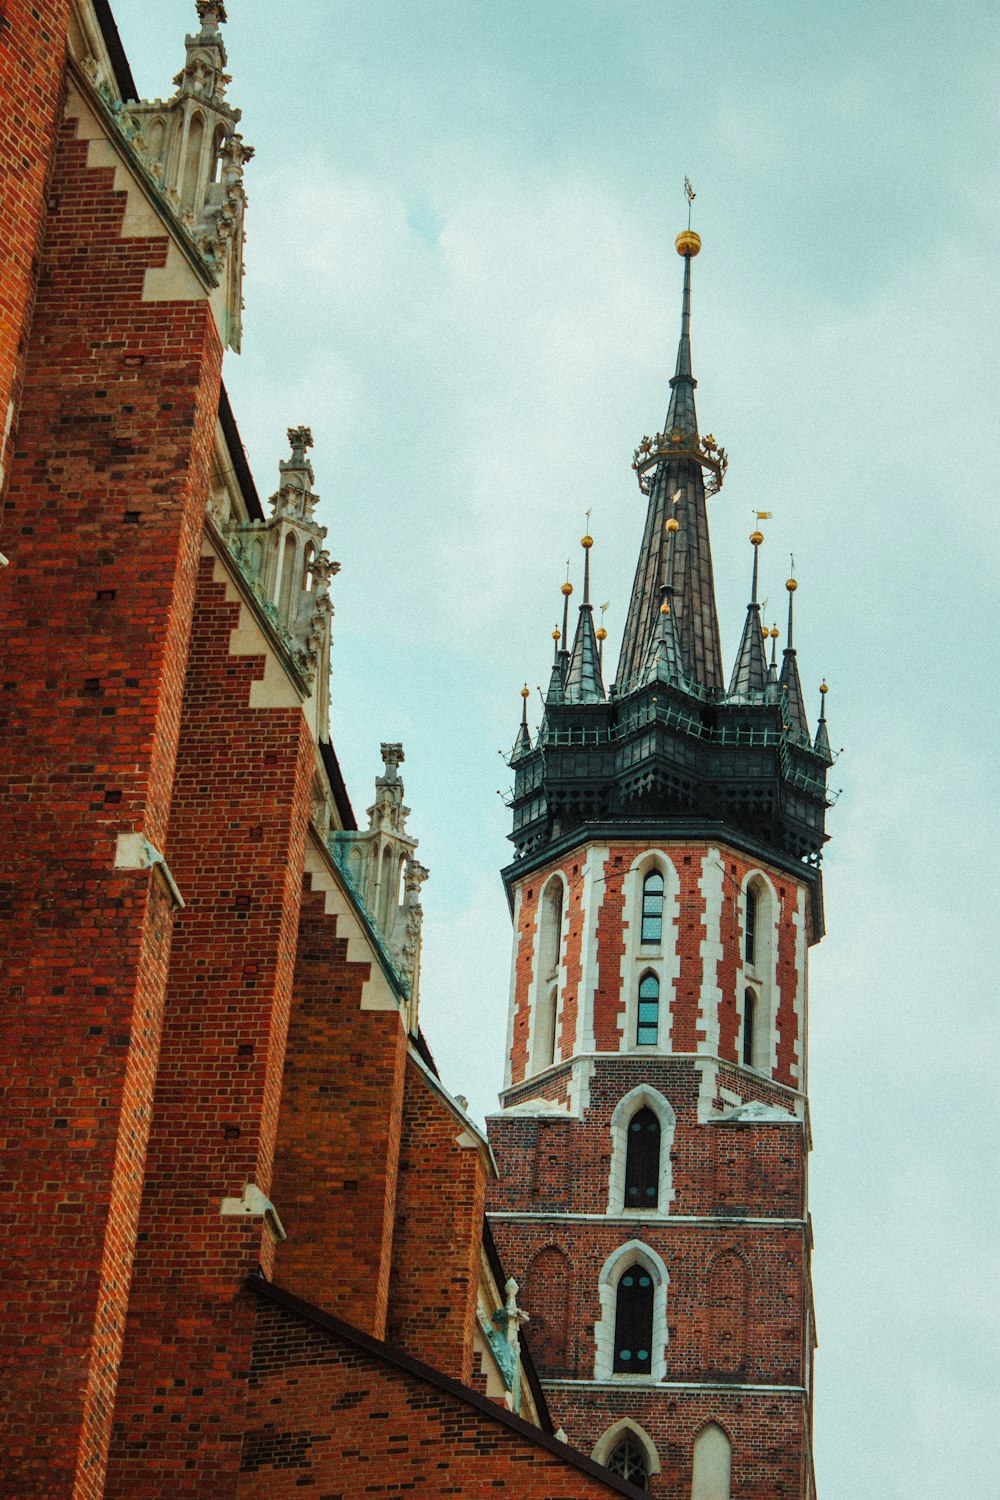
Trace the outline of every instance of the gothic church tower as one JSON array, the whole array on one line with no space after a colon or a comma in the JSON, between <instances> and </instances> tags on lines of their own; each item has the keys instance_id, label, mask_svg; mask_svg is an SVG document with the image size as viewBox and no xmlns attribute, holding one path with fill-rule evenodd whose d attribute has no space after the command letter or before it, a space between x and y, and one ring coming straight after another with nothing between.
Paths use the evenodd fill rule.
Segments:
<instances>
[{"instance_id":1,"label":"gothic church tower","mask_svg":"<svg viewBox=\"0 0 1000 1500\"><path fill-rule=\"evenodd\" d=\"M788 580L788 632L781 665L756 597L760 531L753 532L753 593L729 687L723 677L706 503L725 478L727 455L697 424L690 340L691 268L701 240L689 229L676 240L684 265L681 338L664 429L638 447L632 464L649 504L615 684L606 693L602 676L603 631L594 629L589 587L590 537L586 537L583 599L571 649L568 636L568 585L541 730L533 744L524 712L512 757L515 860L502 872L513 913L514 941L505 1089L488 1131L502 1174L489 1202L492 1229L530 1319L528 1334L553 1413L571 1443L657 1496L678 1500L813 1500L811 1441L813 1325L806 1178L809 1131L806 1066L808 948L823 936L821 862L830 758L825 716L809 735L792 634L793 579Z\"/></svg>"}]
</instances>

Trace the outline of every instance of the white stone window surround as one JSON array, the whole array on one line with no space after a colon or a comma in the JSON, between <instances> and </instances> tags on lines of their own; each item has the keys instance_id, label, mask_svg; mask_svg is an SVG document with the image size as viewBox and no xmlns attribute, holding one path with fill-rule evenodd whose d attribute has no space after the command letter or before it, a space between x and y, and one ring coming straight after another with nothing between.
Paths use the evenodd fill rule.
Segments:
<instances>
[{"instance_id":1,"label":"white stone window surround","mask_svg":"<svg viewBox=\"0 0 1000 1500\"><path fill-rule=\"evenodd\" d=\"M680 964L677 936L679 877L668 852L662 848L649 848L638 854L624 877L623 890L624 950L620 972L622 991L626 1003L619 1021L621 1051L656 1056L670 1054L672 1037L672 1006ZM660 943L641 943L641 917L644 880L654 869L664 877L664 893ZM638 985L646 973L654 974L659 984L658 1036L656 1045L637 1044Z\"/></svg>"},{"instance_id":2,"label":"white stone window surround","mask_svg":"<svg viewBox=\"0 0 1000 1500\"><path fill-rule=\"evenodd\" d=\"M592 1451L591 1457L597 1462L606 1465L619 1443L627 1436L634 1439L645 1455L647 1463L647 1470L650 1477L660 1472L661 1467L657 1451L651 1438L638 1422L630 1418L622 1418L609 1427L601 1436Z\"/></svg>"},{"instance_id":3,"label":"white stone window surround","mask_svg":"<svg viewBox=\"0 0 1000 1500\"><path fill-rule=\"evenodd\" d=\"M612 1156L609 1177L608 1216L649 1219L667 1217L673 1199L671 1154L677 1117L667 1099L651 1085L641 1084L622 1097L614 1109L611 1119ZM644 1207L629 1208L624 1206L628 1127L633 1116L644 1107L651 1109L660 1124L660 1147L658 1201L655 1210Z\"/></svg>"},{"instance_id":4,"label":"white stone window surround","mask_svg":"<svg viewBox=\"0 0 1000 1500\"><path fill-rule=\"evenodd\" d=\"M636 1238L618 1247L606 1260L600 1273L598 1286L601 1316L595 1325L595 1380L615 1384L640 1385L657 1384L666 1377L666 1346L668 1341L667 1306L669 1274L663 1261L653 1249ZM641 1264L649 1273L653 1281L654 1299L650 1373L646 1376L614 1371L614 1349L618 1280L632 1264Z\"/></svg>"},{"instance_id":5,"label":"white stone window surround","mask_svg":"<svg viewBox=\"0 0 1000 1500\"><path fill-rule=\"evenodd\" d=\"M739 1019L739 1031L737 1039L737 1062L767 1077L772 1077L777 1067L777 1028L776 1024L778 927L781 905L777 891L770 877L758 867L748 872L741 883L738 898L738 916L740 933L736 999ZM753 1059L749 1065L743 1063L744 991L748 988L755 993ZM757 899L754 964L747 964L745 953L746 894L753 885Z\"/></svg>"},{"instance_id":6,"label":"white stone window surround","mask_svg":"<svg viewBox=\"0 0 1000 1500\"><path fill-rule=\"evenodd\" d=\"M532 976L528 997L530 1020L527 1076L531 1077L560 1062L559 1037L562 1020L563 999L566 981L565 958L569 919L569 884L562 871L556 869L545 879L539 891L533 935L533 953ZM540 970L545 932L546 898L555 883L561 884L560 928L558 938L558 961L554 974L550 967L544 975ZM556 987L555 1040L555 1057L541 1057L539 1050L544 1039L539 1025L541 1008L548 998L554 982Z\"/></svg>"}]
</instances>

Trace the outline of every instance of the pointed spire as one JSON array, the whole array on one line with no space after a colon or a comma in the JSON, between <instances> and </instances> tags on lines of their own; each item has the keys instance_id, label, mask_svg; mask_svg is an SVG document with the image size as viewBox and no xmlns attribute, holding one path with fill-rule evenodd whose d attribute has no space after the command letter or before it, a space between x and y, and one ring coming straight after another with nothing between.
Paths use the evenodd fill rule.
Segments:
<instances>
[{"instance_id":1,"label":"pointed spire","mask_svg":"<svg viewBox=\"0 0 1000 1500\"><path fill-rule=\"evenodd\" d=\"M763 541L763 534L756 529L749 535L754 551L751 598L740 645L729 686L728 697L744 700L760 700L767 682L767 664L763 641L768 632L761 627L760 606L757 599L759 547Z\"/></svg>"},{"instance_id":2,"label":"pointed spire","mask_svg":"<svg viewBox=\"0 0 1000 1500\"><path fill-rule=\"evenodd\" d=\"M816 752L821 755L831 764L834 762L830 744L825 713L825 701L828 687L824 678L820 685L821 705L821 710L817 730L813 747Z\"/></svg>"},{"instance_id":3,"label":"pointed spire","mask_svg":"<svg viewBox=\"0 0 1000 1500\"><path fill-rule=\"evenodd\" d=\"M603 657L604 643L608 634L603 622L605 612L608 607L607 603L600 605L601 613L601 624L595 633L599 648L599 666L603 681Z\"/></svg>"},{"instance_id":4,"label":"pointed spire","mask_svg":"<svg viewBox=\"0 0 1000 1500\"><path fill-rule=\"evenodd\" d=\"M642 684L650 684L659 681L687 685L673 604L673 560L679 524L675 516L670 516L665 524L667 540L658 616L654 626L642 672Z\"/></svg>"},{"instance_id":5,"label":"pointed spire","mask_svg":"<svg viewBox=\"0 0 1000 1500\"><path fill-rule=\"evenodd\" d=\"M601 673L599 648L594 628L592 606L590 602L590 551L594 540L588 533L580 540L585 556L584 585L583 598L579 608L579 618L565 683L565 701L569 703L590 703L603 701L605 695Z\"/></svg>"},{"instance_id":6,"label":"pointed spire","mask_svg":"<svg viewBox=\"0 0 1000 1500\"><path fill-rule=\"evenodd\" d=\"M789 600L787 642L783 655L783 660L779 678L779 688L784 720L793 738L809 743L810 739L803 695L798 670L793 638L793 601L798 585L793 576L785 582Z\"/></svg>"},{"instance_id":7,"label":"pointed spire","mask_svg":"<svg viewBox=\"0 0 1000 1500\"><path fill-rule=\"evenodd\" d=\"M564 687L569 665L570 654L569 645L568 616L569 600L573 592L573 586L569 579L570 563L567 559L567 577L561 588L563 599L563 613L561 639L562 643L559 657Z\"/></svg>"},{"instance_id":8,"label":"pointed spire","mask_svg":"<svg viewBox=\"0 0 1000 1500\"><path fill-rule=\"evenodd\" d=\"M549 683L545 698L546 705L563 702L564 677L563 654L560 650L560 641L563 637L558 625L551 631L554 644L553 661Z\"/></svg>"},{"instance_id":9,"label":"pointed spire","mask_svg":"<svg viewBox=\"0 0 1000 1500\"><path fill-rule=\"evenodd\" d=\"M779 702L779 675L776 660L776 643L780 633L775 623L769 631L764 630L764 635L768 635L771 641L771 656L768 668L765 690L765 702L773 704Z\"/></svg>"},{"instance_id":10,"label":"pointed spire","mask_svg":"<svg viewBox=\"0 0 1000 1500\"><path fill-rule=\"evenodd\" d=\"M691 684L721 694L725 686L720 647L702 460L708 452L719 452L711 435L699 442L695 409L690 337L691 261L701 248L700 236L688 229L677 236L676 247L684 262L681 333L665 428L655 439L643 439L635 463L644 492L649 495L646 523L635 575L618 666L617 691L626 693L642 680L651 639L657 633L665 540L665 521L676 503L683 529L672 564L673 605L686 676Z\"/></svg>"},{"instance_id":11,"label":"pointed spire","mask_svg":"<svg viewBox=\"0 0 1000 1500\"><path fill-rule=\"evenodd\" d=\"M521 689L522 705L522 713L521 720L511 755L511 764L530 752L532 747L527 719L527 703L529 695L529 690L526 682Z\"/></svg>"}]
</instances>

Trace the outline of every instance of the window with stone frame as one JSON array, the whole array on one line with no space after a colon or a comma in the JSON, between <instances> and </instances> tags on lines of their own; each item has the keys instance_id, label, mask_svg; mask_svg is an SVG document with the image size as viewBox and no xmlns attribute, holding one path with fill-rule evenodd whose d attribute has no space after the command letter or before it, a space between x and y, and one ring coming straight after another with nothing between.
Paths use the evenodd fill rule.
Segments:
<instances>
[{"instance_id":1,"label":"window with stone frame","mask_svg":"<svg viewBox=\"0 0 1000 1500\"><path fill-rule=\"evenodd\" d=\"M636 1043L641 1046L650 1045L655 1046L658 1040L659 994L659 981L654 973L646 973L640 981L638 992L638 1009L636 1033Z\"/></svg>"},{"instance_id":2,"label":"window with stone frame","mask_svg":"<svg viewBox=\"0 0 1000 1500\"><path fill-rule=\"evenodd\" d=\"M648 1269L639 1262L635 1262L625 1270L619 1279L617 1287L613 1368L615 1372L648 1376L651 1370L654 1293L652 1276Z\"/></svg>"},{"instance_id":3,"label":"window with stone frame","mask_svg":"<svg viewBox=\"0 0 1000 1500\"><path fill-rule=\"evenodd\" d=\"M648 1483L649 1471L646 1455L636 1439L627 1434L616 1446L607 1461L606 1467L612 1472L628 1480L638 1487L645 1489Z\"/></svg>"},{"instance_id":4,"label":"window with stone frame","mask_svg":"<svg viewBox=\"0 0 1000 1500\"><path fill-rule=\"evenodd\" d=\"M658 1207L661 1137L660 1122L651 1108L643 1107L636 1112L629 1122L627 1135L624 1207L629 1209L638 1208L652 1209Z\"/></svg>"},{"instance_id":5,"label":"window with stone frame","mask_svg":"<svg viewBox=\"0 0 1000 1500\"><path fill-rule=\"evenodd\" d=\"M643 881L640 942L645 945L659 945L662 940L663 907L664 899L664 879L660 870L652 870Z\"/></svg>"}]
</instances>

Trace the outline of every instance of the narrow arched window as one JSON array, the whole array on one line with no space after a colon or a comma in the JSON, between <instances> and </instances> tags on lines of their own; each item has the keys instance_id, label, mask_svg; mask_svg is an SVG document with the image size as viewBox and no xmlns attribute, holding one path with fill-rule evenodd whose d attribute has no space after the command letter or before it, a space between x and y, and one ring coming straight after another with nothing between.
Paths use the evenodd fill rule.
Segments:
<instances>
[{"instance_id":1,"label":"narrow arched window","mask_svg":"<svg viewBox=\"0 0 1000 1500\"><path fill-rule=\"evenodd\" d=\"M185 208L195 209L201 165L201 156L203 140L205 131L204 120L200 114L196 114L192 119L189 126L184 163L183 182L181 197Z\"/></svg>"},{"instance_id":2,"label":"narrow arched window","mask_svg":"<svg viewBox=\"0 0 1000 1500\"><path fill-rule=\"evenodd\" d=\"M694 1445L691 1500L730 1500L731 1470L731 1445L725 1432L715 1423L709 1423L698 1435Z\"/></svg>"},{"instance_id":3,"label":"narrow arched window","mask_svg":"<svg viewBox=\"0 0 1000 1500\"><path fill-rule=\"evenodd\" d=\"M539 974L543 982L556 976L560 960L563 907L563 887L560 879L554 878L547 883L542 899L539 945Z\"/></svg>"},{"instance_id":4,"label":"narrow arched window","mask_svg":"<svg viewBox=\"0 0 1000 1500\"><path fill-rule=\"evenodd\" d=\"M610 1471L630 1481L639 1488L646 1488L649 1476L648 1463L644 1452L638 1442L632 1436L625 1436L618 1444L608 1458L606 1466Z\"/></svg>"},{"instance_id":5,"label":"narrow arched window","mask_svg":"<svg viewBox=\"0 0 1000 1500\"><path fill-rule=\"evenodd\" d=\"M641 932L641 944L659 944L662 939L662 918L664 894L664 880L661 872L653 870L645 879L643 885Z\"/></svg>"},{"instance_id":6,"label":"narrow arched window","mask_svg":"<svg viewBox=\"0 0 1000 1500\"><path fill-rule=\"evenodd\" d=\"M746 891L745 896L744 958L747 965L751 966L755 965L756 943L757 909L758 903L756 891L753 886L749 886Z\"/></svg>"},{"instance_id":7,"label":"narrow arched window","mask_svg":"<svg viewBox=\"0 0 1000 1500\"><path fill-rule=\"evenodd\" d=\"M646 974L640 982L638 996L638 1011L636 1040L638 1045L656 1045L658 1037L659 981L654 974Z\"/></svg>"},{"instance_id":8,"label":"narrow arched window","mask_svg":"<svg viewBox=\"0 0 1000 1500\"><path fill-rule=\"evenodd\" d=\"M754 1038L756 999L754 991L748 987L744 990L743 1011L743 1035L742 1058L743 1064L747 1066L753 1066L754 1050Z\"/></svg>"},{"instance_id":9,"label":"narrow arched window","mask_svg":"<svg viewBox=\"0 0 1000 1500\"><path fill-rule=\"evenodd\" d=\"M625 1195L624 1207L629 1208L656 1208L658 1201L660 1154L660 1123L651 1108L643 1107L629 1121L627 1141Z\"/></svg>"},{"instance_id":10,"label":"narrow arched window","mask_svg":"<svg viewBox=\"0 0 1000 1500\"><path fill-rule=\"evenodd\" d=\"M635 1263L622 1274L617 1287L614 1357L613 1369L617 1372L640 1374L650 1374L654 1293L651 1273L640 1263Z\"/></svg>"}]
</instances>

